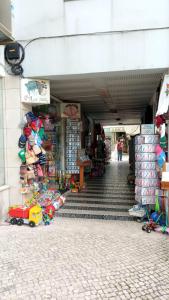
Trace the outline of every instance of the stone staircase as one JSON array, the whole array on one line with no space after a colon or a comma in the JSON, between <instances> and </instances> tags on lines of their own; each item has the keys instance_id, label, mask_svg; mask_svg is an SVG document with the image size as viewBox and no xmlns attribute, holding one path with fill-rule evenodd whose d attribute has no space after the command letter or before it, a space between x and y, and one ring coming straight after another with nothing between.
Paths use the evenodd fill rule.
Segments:
<instances>
[{"instance_id":1,"label":"stone staircase","mask_svg":"<svg viewBox=\"0 0 169 300\"><path fill-rule=\"evenodd\" d=\"M134 187L128 186L126 176L121 177L110 180L110 178L113 178L115 174L111 174L109 177L111 169L109 165L108 174L106 172L105 176L101 178L95 178L88 181L86 189L82 190L80 193L69 193L66 198L66 202L62 208L58 211L57 215L58 217L81 218L96 219L132 221L134 218L128 214L128 210L135 204L134 195Z\"/></svg>"}]
</instances>

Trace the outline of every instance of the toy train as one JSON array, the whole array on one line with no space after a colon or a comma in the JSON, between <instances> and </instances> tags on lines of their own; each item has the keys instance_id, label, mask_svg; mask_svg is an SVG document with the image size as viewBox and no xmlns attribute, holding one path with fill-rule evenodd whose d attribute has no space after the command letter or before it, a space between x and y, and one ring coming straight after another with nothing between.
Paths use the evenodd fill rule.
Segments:
<instances>
[{"instance_id":1,"label":"toy train","mask_svg":"<svg viewBox=\"0 0 169 300\"><path fill-rule=\"evenodd\" d=\"M19 205L20 206L14 206L10 207L8 212L9 218L9 222L13 225L17 224L18 225L20 226L24 224L28 224L30 227L34 227L42 222L42 210L40 206L38 205L33 206L31 207L27 207Z\"/></svg>"}]
</instances>

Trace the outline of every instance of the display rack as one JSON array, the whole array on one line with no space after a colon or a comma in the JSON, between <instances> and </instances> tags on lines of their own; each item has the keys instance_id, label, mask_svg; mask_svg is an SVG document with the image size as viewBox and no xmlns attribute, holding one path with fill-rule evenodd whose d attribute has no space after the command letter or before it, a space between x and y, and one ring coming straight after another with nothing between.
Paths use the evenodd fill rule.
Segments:
<instances>
[{"instance_id":1,"label":"display rack","mask_svg":"<svg viewBox=\"0 0 169 300\"><path fill-rule=\"evenodd\" d=\"M142 132L148 133L146 134L142 134L135 137L135 177L136 175L135 184L135 200L143 205L150 204L154 204L155 200L156 190L159 189L160 183L158 177L158 175L156 169L156 159L155 148L159 141L159 136L154 134L152 130L147 131L143 130L146 127L142 127Z\"/></svg>"},{"instance_id":2,"label":"display rack","mask_svg":"<svg viewBox=\"0 0 169 300\"><path fill-rule=\"evenodd\" d=\"M66 173L71 174L79 174L79 165L78 167L76 163L77 159L77 153L79 148L80 150L81 146L81 129L80 131L81 126L80 122L78 120L74 120L68 119L66 121L66 161L65 159L66 165Z\"/></svg>"}]
</instances>

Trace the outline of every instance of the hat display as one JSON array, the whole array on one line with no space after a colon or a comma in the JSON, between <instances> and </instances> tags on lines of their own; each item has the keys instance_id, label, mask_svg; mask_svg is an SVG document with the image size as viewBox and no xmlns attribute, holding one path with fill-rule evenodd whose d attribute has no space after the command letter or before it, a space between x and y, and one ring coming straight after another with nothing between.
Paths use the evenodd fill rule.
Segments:
<instances>
[{"instance_id":1,"label":"hat display","mask_svg":"<svg viewBox=\"0 0 169 300\"><path fill-rule=\"evenodd\" d=\"M26 143L27 139L25 135L21 135L19 139L19 140L18 144L19 148L25 148Z\"/></svg>"},{"instance_id":2,"label":"hat display","mask_svg":"<svg viewBox=\"0 0 169 300\"><path fill-rule=\"evenodd\" d=\"M37 118L32 112L28 112L25 116L26 116L27 122L30 123L33 121L37 120Z\"/></svg>"}]
</instances>

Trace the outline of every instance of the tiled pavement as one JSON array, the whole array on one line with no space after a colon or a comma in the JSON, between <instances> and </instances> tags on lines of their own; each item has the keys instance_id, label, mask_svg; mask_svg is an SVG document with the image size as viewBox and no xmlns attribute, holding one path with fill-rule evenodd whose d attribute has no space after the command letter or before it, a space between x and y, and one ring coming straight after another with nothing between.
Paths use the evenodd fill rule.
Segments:
<instances>
[{"instance_id":1,"label":"tiled pavement","mask_svg":"<svg viewBox=\"0 0 169 300\"><path fill-rule=\"evenodd\" d=\"M105 175L102 177L89 179L87 183L86 189L77 194L70 193L65 204L62 209L59 210L58 216L60 217L97 219L114 220L133 220L133 217L129 216L128 211L134 204L134 188L127 184L127 175L129 171L127 161L125 162L114 162L107 166Z\"/></svg>"},{"instance_id":2,"label":"tiled pavement","mask_svg":"<svg viewBox=\"0 0 169 300\"><path fill-rule=\"evenodd\" d=\"M127 299L146 300L169 300L169 236L153 232L149 234L141 230L141 225L135 222L106 220L84 219L56 218L54 222L49 226L41 226L34 228L30 228L26 225L21 227L9 225L0 227L0 300L41 300L45 299L56 300L70 300L105 299L123 300ZM107 198L105 202L110 202Z\"/></svg>"},{"instance_id":3,"label":"tiled pavement","mask_svg":"<svg viewBox=\"0 0 169 300\"><path fill-rule=\"evenodd\" d=\"M133 222L110 221L85 219L80 219L58 218L49 226L41 226L32 229L25 225L21 227L9 225L10 226L0 226L0 300L41 300L46 299L57 300L70 300L105 299L124 300L122 299L152 300L156 299L165 300L169 300L169 237L161 234L155 233L148 234L141 230L141 224Z\"/></svg>"}]
</instances>

